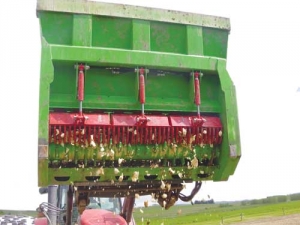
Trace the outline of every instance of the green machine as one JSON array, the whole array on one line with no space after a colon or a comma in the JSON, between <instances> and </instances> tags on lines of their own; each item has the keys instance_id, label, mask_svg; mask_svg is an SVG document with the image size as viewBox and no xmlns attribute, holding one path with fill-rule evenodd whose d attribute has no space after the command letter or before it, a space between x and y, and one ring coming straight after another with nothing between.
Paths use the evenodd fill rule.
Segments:
<instances>
[{"instance_id":1,"label":"green machine","mask_svg":"<svg viewBox=\"0 0 300 225\"><path fill-rule=\"evenodd\" d=\"M70 190L91 196L115 196L119 197L152 194L163 207L167 208L174 204L178 198L188 202L201 187L201 182L206 180L225 181L234 173L241 156L241 151L235 87L226 69L227 44L230 27L229 19L220 17L143 7L78 0L37 0L37 14L40 24L42 49L41 53L38 160L39 186L56 185L70 185ZM195 182L195 187L190 196L184 196L180 192L187 182Z\"/></svg>"}]
</instances>

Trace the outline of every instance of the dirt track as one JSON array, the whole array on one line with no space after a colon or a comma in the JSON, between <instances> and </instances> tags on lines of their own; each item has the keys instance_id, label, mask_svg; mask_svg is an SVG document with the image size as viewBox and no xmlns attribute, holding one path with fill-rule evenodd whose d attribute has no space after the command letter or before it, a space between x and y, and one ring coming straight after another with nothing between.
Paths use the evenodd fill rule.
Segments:
<instances>
[{"instance_id":1,"label":"dirt track","mask_svg":"<svg viewBox=\"0 0 300 225\"><path fill-rule=\"evenodd\" d=\"M292 215L283 216L277 217L267 218L254 221L253 221L234 223L236 225L248 225L252 224L259 225L300 225L300 214L294 214Z\"/></svg>"}]
</instances>

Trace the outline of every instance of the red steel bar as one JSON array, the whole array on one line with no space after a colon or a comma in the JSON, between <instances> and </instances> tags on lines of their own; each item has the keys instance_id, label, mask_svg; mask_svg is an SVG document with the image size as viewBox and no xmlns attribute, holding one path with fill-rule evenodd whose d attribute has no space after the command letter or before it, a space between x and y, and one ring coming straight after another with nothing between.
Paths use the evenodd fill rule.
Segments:
<instances>
[{"instance_id":1,"label":"red steel bar","mask_svg":"<svg viewBox=\"0 0 300 225\"><path fill-rule=\"evenodd\" d=\"M200 99L200 85L199 76L199 72L195 72L194 75L194 80L195 96L195 103L198 107L199 106L201 102Z\"/></svg>"},{"instance_id":2,"label":"red steel bar","mask_svg":"<svg viewBox=\"0 0 300 225\"><path fill-rule=\"evenodd\" d=\"M79 64L78 71L79 69L78 76L78 99L79 101L83 101L84 99L84 72L85 66L81 64L80 66Z\"/></svg>"},{"instance_id":3,"label":"red steel bar","mask_svg":"<svg viewBox=\"0 0 300 225\"><path fill-rule=\"evenodd\" d=\"M145 104L145 86L144 73L144 69L142 68L140 69L139 70L140 73L139 78L139 92L140 102L141 104Z\"/></svg>"}]
</instances>

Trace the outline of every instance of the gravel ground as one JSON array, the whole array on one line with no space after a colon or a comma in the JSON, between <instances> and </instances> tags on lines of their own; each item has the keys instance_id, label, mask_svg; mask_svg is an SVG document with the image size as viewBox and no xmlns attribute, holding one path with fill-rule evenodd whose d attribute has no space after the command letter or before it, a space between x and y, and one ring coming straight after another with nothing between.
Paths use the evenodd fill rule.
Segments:
<instances>
[{"instance_id":1,"label":"gravel ground","mask_svg":"<svg viewBox=\"0 0 300 225\"><path fill-rule=\"evenodd\" d=\"M278 217L266 218L253 221L244 222L234 223L234 225L285 225L300 225L300 214L294 214L292 215L282 216ZM22 216L4 215L6 216L0 216L0 225L29 225L33 224L33 219L32 217Z\"/></svg>"},{"instance_id":2,"label":"gravel ground","mask_svg":"<svg viewBox=\"0 0 300 225\"><path fill-rule=\"evenodd\" d=\"M24 216L8 215L2 215L4 216L0 216L0 225L29 225L33 224L34 218L32 217Z\"/></svg>"},{"instance_id":3,"label":"gravel ground","mask_svg":"<svg viewBox=\"0 0 300 225\"><path fill-rule=\"evenodd\" d=\"M266 218L253 221L244 222L234 223L236 225L254 225L252 224L259 225L300 225L300 214L294 214L292 215L282 216L278 217Z\"/></svg>"}]
</instances>

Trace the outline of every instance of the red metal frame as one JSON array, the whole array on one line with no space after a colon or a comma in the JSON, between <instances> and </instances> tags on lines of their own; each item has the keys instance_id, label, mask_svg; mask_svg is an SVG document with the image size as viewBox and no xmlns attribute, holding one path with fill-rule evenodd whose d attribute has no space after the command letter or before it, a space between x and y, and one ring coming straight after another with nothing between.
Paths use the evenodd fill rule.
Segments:
<instances>
[{"instance_id":1,"label":"red metal frame","mask_svg":"<svg viewBox=\"0 0 300 225\"><path fill-rule=\"evenodd\" d=\"M200 83L199 76L199 72L195 72L194 75L194 80L195 96L195 103L197 106L201 104L200 95Z\"/></svg>"},{"instance_id":2,"label":"red metal frame","mask_svg":"<svg viewBox=\"0 0 300 225\"><path fill-rule=\"evenodd\" d=\"M218 117L206 116L202 117L204 122L202 126L194 126L193 121L194 117L188 116L175 116L147 115L149 121L141 125L136 121L137 115L117 114L85 114L86 119L84 124L78 125L75 118L76 114L72 113L63 113L51 112L49 120L49 138L50 142L59 143L84 144L93 142L98 145L112 142L114 144L122 143L139 144L162 144L166 142L170 144L174 142L178 144L186 143L187 144L220 144L222 139L222 135L219 135L222 130L222 125L220 120Z\"/></svg>"},{"instance_id":3,"label":"red metal frame","mask_svg":"<svg viewBox=\"0 0 300 225\"><path fill-rule=\"evenodd\" d=\"M78 94L77 98L79 101L83 101L84 99L84 74L85 66L81 64L78 67Z\"/></svg>"},{"instance_id":4,"label":"red metal frame","mask_svg":"<svg viewBox=\"0 0 300 225\"><path fill-rule=\"evenodd\" d=\"M139 94L140 102L141 104L145 104L145 85L144 72L145 72L143 68L142 68L140 69L139 70L139 74L140 72L139 79Z\"/></svg>"}]
</instances>

